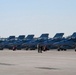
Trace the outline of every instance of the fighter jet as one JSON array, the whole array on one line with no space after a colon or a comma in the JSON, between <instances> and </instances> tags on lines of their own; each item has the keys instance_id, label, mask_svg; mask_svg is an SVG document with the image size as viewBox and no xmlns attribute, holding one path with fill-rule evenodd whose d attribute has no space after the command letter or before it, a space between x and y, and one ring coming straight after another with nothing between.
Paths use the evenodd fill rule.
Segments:
<instances>
[{"instance_id":1,"label":"fighter jet","mask_svg":"<svg viewBox=\"0 0 76 75\"><path fill-rule=\"evenodd\" d=\"M71 49L75 49L76 52L76 32L74 32L70 37L66 38L66 39L59 42L54 43L54 44L58 49L58 51L62 50Z\"/></svg>"},{"instance_id":2,"label":"fighter jet","mask_svg":"<svg viewBox=\"0 0 76 75\"><path fill-rule=\"evenodd\" d=\"M41 34L41 36L37 38L35 38L29 42L27 43L26 44L26 49L29 50L27 49L33 50L37 49L37 46L38 44L43 42L48 39L49 35L48 33L44 33L46 34Z\"/></svg>"},{"instance_id":3,"label":"fighter jet","mask_svg":"<svg viewBox=\"0 0 76 75\"><path fill-rule=\"evenodd\" d=\"M22 49L26 49L27 51L27 46L26 46L30 41L34 40L34 36L35 35L31 34L29 35L28 35L22 43L21 46Z\"/></svg>"},{"instance_id":4,"label":"fighter jet","mask_svg":"<svg viewBox=\"0 0 76 75\"><path fill-rule=\"evenodd\" d=\"M15 49L16 51L16 49L19 50L26 48L25 47L25 43L28 42L33 39L34 35L32 34L33 35L28 35L26 38L25 35L20 35L14 43L13 46L13 51Z\"/></svg>"},{"instance_id":5,"label":"fighter jet","mask_svg":"<svg viewBox=\"0 0 76 75\"><path fill-rule=\"evenodd\" d=\"M15 41L15 36L9 36L9 37L4 39L0 44L0 49L10 49L10 45Z\"/></svg>"},{"instance_id":6,"label":"fighter jet","mask_svg":"<svg viewBox=\"0 0 76 75\"><path fill-rule=\"evenodd\" d=\"M13 44L12 50L13 48L13 50L20 49L21 49L21 45L22 43L25 39L25 35L19 35L16 39L14 43Z\"/></svg>"},{"instance_id":7,"label":"fighter jet","mask_svg":"<svg viewBox=\"0 0 76 75\"><path fill-rule=\"evenodd\" d=\"M4 40L0 39L0 50L3 50L4 48Z\"/></svg>"},{"instance_id":8,"label":"fighter jet","mask_svg":"<svg viewBox=\"0 0 76 75\"><path fill-rule=\"evenodd\" d=\"M52 38L47 40L40 44L42 46L42 50L45 51L51 49L55 49L58 48L53 45L55 42L58 42L65 39L66 38L63 38L64 33L56 33L56 35Z\"/></svg>"}]
</instances>

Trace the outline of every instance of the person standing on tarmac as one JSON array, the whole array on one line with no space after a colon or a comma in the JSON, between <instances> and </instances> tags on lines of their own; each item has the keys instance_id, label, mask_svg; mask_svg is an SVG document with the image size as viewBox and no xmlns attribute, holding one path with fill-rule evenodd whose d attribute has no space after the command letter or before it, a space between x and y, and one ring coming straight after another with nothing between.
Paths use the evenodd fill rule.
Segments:
<instances>
[{"instance_id":1,"label":"person standing on tarmac","mask_svg":"<svg viewBox=\"0 0 76 75\"><path fill-rule=\"evenodd\" d=\"M40 46L40 44L37 45L38 53L42 53L42 46Z\"/></svg>"},{"instance_id":2,"label":"person standing on tarmac","mask_svg":"<svg viewBox=\"0 0 76 75\"><path fill-rule=\"evenodd\" d=\"M16 46L13 46L13 51L17 50L16 49Z\"/></svg>"}]
</instances>

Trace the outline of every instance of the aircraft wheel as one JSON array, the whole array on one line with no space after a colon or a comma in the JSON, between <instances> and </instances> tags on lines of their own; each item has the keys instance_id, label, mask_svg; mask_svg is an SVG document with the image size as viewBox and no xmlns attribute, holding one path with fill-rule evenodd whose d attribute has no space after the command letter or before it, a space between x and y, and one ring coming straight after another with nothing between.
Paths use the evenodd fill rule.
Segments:
<instances>
[{"instance_id":1,"label":"aircraft wheel","mask_svg":"<svg viewBox=\"0 0 76 75\"><path fill-rule=\"evenodd\" d=\"M25 49L28 50L28 48Z\"/></svg>"},{"instance_id":2,"label":"aircraft wheel","mask_svg":"<svg viewBox=\"0 0 76 75\"><path fill-rule=\"evenodd\" d=\"M16 49L13 49L13 51L16 51Z\"/></svg>"},{"instance_id":3,"label":"aircraft wheel","mask_svg":"<svg viewBox=\"0 0 76 75\"><path fill-rule=\"evenodd\" d=\"M3 50L3 48L0 49L1 50Z\"/></svg>"},{"instance_id":4,"label":"aircraft wheel","mask_svg":"<svg viewBox=\"0 0 76 75\"><path fill-rule=\"evenodd\" d=\"M63 50L66 51L66 49Z\"/></svg>"},{"instance_id":5,"label":"aircraft wheel","mask_svg":"<svg viewBox=\"0 0 76 75\"><path fill-rule=\"evenodd\" d=\"M60 51L60 49L57 50Z\"/></svg>"},{"instance_id":6,"label":"aircraft wheel","mask_svg":"<svg viewBox=\"0 0 76 75\"><path fill-rule=\"evenodd\" d=\"M64 49L61 49L61 51L64 51Z\"/></svg>"}]
</instances>

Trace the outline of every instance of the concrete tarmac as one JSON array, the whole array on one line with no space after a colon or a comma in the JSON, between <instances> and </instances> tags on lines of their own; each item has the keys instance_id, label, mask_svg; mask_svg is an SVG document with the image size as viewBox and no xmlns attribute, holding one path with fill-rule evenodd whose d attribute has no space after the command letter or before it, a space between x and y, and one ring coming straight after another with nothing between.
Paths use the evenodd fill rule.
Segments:
<instances>
[{"instance_id":1,"label":"concrete tarmac","mask_svg":"<svg viewBox=\"0 0 76 75\"><path fill-rule=\"evenodd\" d=\"M62 51L52 50L41 53L38 53L37 50L35 51L17 50L18 51L6 50L2 50L4 51L0 51L0 75L76 75L76 52L74 50Z\"/></svg>"}]
</instances>

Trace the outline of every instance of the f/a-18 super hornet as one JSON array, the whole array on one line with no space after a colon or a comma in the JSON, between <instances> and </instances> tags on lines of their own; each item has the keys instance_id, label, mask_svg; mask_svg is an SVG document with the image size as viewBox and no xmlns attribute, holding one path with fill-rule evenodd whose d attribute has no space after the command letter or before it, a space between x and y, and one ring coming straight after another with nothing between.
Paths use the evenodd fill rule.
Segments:
<instances>
[{"instance_id":1,"label":"f/a-18 super hornet","mask_svg":"<svg viewBox=\"0 0 76 75\"><path fill-rule=\"evenodd\" d=\"M37 49L37 45L45 41L45 40L49 40L48 39L49 34L47 33L43 34L41 34L41 36L37 38L35 38L32 40L26 43L25 44L26 49L29 50L27 49L33 50Z\"/></svg>"},{"instance_id":2,"label":"f/a-18 super hornet","mask_svg":"<svg viewBox=\"0 0 76 75\"><path fill-rule=\"evenodd\" d=\"M63 38L64 33L56 33L54 37L53 38L49 38L49 39L40 44L40 48L41 46L43 51L44 51L52 49L56 49L57 47L53 45L55 43L65 39L64 36Z\"/></svg>"},{"instance_id":3,"label":"f/a-18 super hornet","mask_svg":"<svg viewBox=\"0 0 76 75\"><path fill-rule=\"evenodd\" d=\"M71 49L75 49L76 52L76 32L75 32L70 36L66 38L66 39L59 42L54 43L54 44L58 49L58 51L63 50Z\"/></svg>"}]
</instances>

